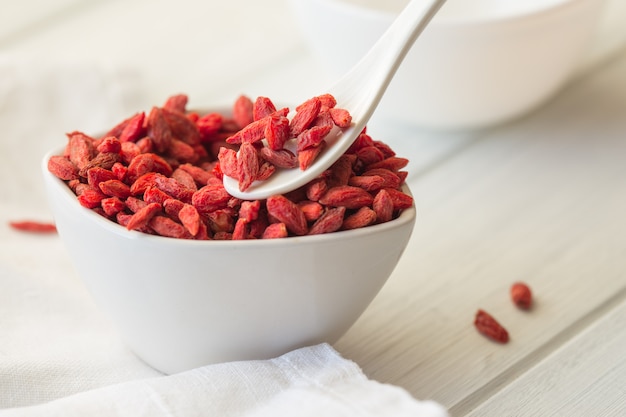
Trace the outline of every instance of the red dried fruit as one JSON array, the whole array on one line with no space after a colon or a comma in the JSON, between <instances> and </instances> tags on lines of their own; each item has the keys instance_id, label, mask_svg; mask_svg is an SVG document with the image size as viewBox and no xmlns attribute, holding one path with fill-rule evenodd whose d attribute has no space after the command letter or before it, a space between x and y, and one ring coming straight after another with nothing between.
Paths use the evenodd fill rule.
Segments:
<instances>
[{"instance_id":1,"label":"red dried fruit","mask_svg":"<svg viewBox=\"0 0 626 417\"><path fill-rule=\"evenodd\" d=\"M148 187L143 194L143 200L147 203L157 203L163 205L165 201L173 197L159 189L155 187Z\"/></svg>"},{"instance_id":2,"label":"red dried fruit","mask_svg":"<svg viewBox=\"0 0 626 417\"><path fill-rule=\"evenodd\" d=\"M184 227L188 230L191 235L196 236L200 230L201 220L200 216L197 210L193 205L185 204L178 213L178 217Z\"/></svg>"},{"instance_id":3,"label":"red dried fruit","mask_svg":"<svg viewBox=\"0 0 626 417\"><path fill-rule=\"evenodd\" d=\"M290 123L291 136L296 137L305 130L313 123L320 111L321 107L321 101L316 97L315 97L308 100L296 108L296 113Z\"/></svg>"},{"instance_id":4,"label":"red dried fruit","mask_svg":"<svg viewBox=\"0 0 626 417\"><path fill-rule=\"evenodd\" d=\"M268 147L262 147L259 152L259 156L270 163L279 168L296 168L298 165L298 161L296 156L290 151L286 149L274 150Z\"/></svg>"},{"instance_id":5,"label":"red dried fruit","mask_svg":"<svg viewBox=\"0 0 626 417\"><path fill-rule=\"evenodd\" d=\"M288 232L285 223L274 223L269 225L268 225L262 235L262 239L268 239L283 238L288 236Z\"/></svg>"},{"instance_id":6,"label":"red dried fruit","mask_svg":"<svg viewBox=\"0 0 626 417\"><path fill-rule=\"evenodd\" d=\"M368 167L368 169L382 168L387 169L393 171L397 171L405 167L409 163L408 159L394 156L385 159L379 162L373 164Z\"/></svg>"},{"instance_id":7,"label":"red dried fruit","mask_svg":"<svg viewBox=\"0 0 626 417\"><path fill-rule=\"evenodd\" d=\"M314 201L318 201L328 190L328 186L327 181L323 178L317 178L306 185L306 195L309 200Z\"/></svg>"},{"instance_id":8,"label":"red dried fruit","mask_svg":"<svg viewBox=\"0 0 626 417\"><path fill-rule=\"evenodd\" d=\"M233 109L233 119L239 129L243 129L246 126L254 121L253 114L253 109L254 105L250 98L244 95L240 95L237 99L234 104Z\"/></svg>"},{"instance_id":9,"label":"red dried fruit","mask_svg":"<svg viewBox=\"0 0 626 417\"><path fill-rule=\"evenodd\" d=\"M121 150L121 144L119 140L115 137L104 137L100 142L97 147L97 151L101 153L119 153Z\"/></svg>"},{"instance_id":10,"label":"red dried fruit","mask_svg":"<svg viewBox=\"0 0 626 417\"><path fill-rule=\"evenodd\" d=\"M92 186L88 186L82 190L80 194L77 198L80 204L84 207L92 209L95 208L100 207L102 200L108 197L98 189L94 189Z\"/></svg>"},{"instance_id":11,"label":"red dried fruit","mask_svg":"<svg viewBox=\"0 0 626 417\"><path fill-rule=\"evenodd\" d=\"M185 114L186 108L188 101L188 96L185 94L177 94L169 97L164 104L163 108L170 110L179 112Z\"/></svg>"},{"instance_id":12,"label":"red dried fruit","mask_svg":"<svg viewBox=\"0 0 626 417\"><path fill-rule=\"evenodd\" d=\"M59 155L55 155L50 157L48 161L47 167L50 172L57 177L63 180L71 180L79 178L78 169L70 160L63 156Z\"/></svg>"},{"instance_id":13,"label":"red dried fruit","mask_svg":"<svg viewBox=\"0 0 626 417\"><path fill-rule=\"evenodd\" d=\"M316 220L309 230L308 234L311 235L329 233L334 232L340 229L344 221L345 207L335 207L327 210Z\"/></svg>"},{"instance_id":14,"label":"red dried fruit","mask_svg":"<svg viewBox=\"0 0 626 417\"><path fill-rule=\"evenodd\" d=\"M88 171L93 168L101 168L106 170L110 170L113 165L119 160L120 156L116 153L99 153L79 170L79 175L83 177L87 177Z\"/></svg>"},{"instance_id":15,"label":"red dried fruit","mask_svg":"<svg viewBox=\"0 0 626 417\"><path fill-rule=\"evenodd\" d=\"M132 181L149 172L159 173L165 176L169 176L172 174L173 170L168 162L163 158L153 153L148 153L146 154L139 154L133 158L128 166L128 170L127 174L130 180Z\"/></svg>"},{"instance_id":16,"label":"red dried fruit","mask_svg":"<svg viewBox=\"0 0 626 417\"><path fill-rule=\"evenodd\" d=\"M111 197L101 200L101 206L104 211L106 215L112 217L123 211L126 207L125 203L117 197Z\"/></svg>"},{"instance_id":17,"label":"red dried fruit","mask_svg":"<svg viewBox=\"0 0 626 417\"><path fill-rule=\"evenodd\" d=\"M110 170L98 167L94 167L87 171L87 181L90 186L95 188L99 188L99 184L102 182L112 180L117 180L117 176Z\"/></svg>"},{"instance_id":18,"label":"red dried fruit","mask_svg":"<svg viewBox=\"0 0 626 417\"><path fill-rule=\"evenodd\" d=\"M80 171L87 165L94 155L95 151L92 143L92 139L85 135L79 132L74 132L69 137L69 141L67 147L69 159Z\"/></svg>"},{"instance_id":19,"label":"red dried fruit","mask_svg":"<svg viewBox=\"0 0 626 417\"><path fill-rule=\"evenodd\" d=\"M482 334L494 341L501 343L507 343L509 340L509 335L506 329L489 314L483 310L479 309L476 314L474 324L477 330Z\"/></svg>"},{"instance_id":20,"label":"red dried fruit","mask_svg":"<svg viewBox=\"0 0 626 417\"><path fill-rule=\"evenodd\" d=\"M155 148L158 152L164 152L169 148L172 138L172 133L169 125L163 114L163 111L157 107L153 107L150 112L146 120L147 130L147 134L153 141Z\"/></svg>"},{"instance_id":21,"label":"red dried fruit","mask_svg":"<svg viewBox=\"0 0 626 417\"><path fill-rule=\"evenodd\" d=\"M145 135L146 131L144 127L145 116L145 112L140 112L130 118L119 135L118 138L120 142L134 142L136 141Z\"/></svg>"},{"instance_id":22,"label":"red dried fruit","mask_svg":"<svg viewBox=\"0 0 626 417\"><path fill-rule=\"evenodd\" d=\"M150 203L145 206L132 215L127 224L126 227L128 230L132 230L139 229L147 225L150 221L157 213L161 212L161 204L157 203Z\"/></svg>"},{"instance_id":23,"label":"red dried fruit","mask_svg":"<svg viewBox=\"0 0 626 417\"><path fill-rule=\"evenodd\" d=\"M209 181L216 177L212 173L200 167L189 164L183 164L177 168L191 174L189 175L193 178L197 185L202 186L207 185Z\"/></svg>"},{"instance_id":24,"label":"red dried fruit","mask_svg":"<svg viewBox=\"0 0 626 417\"><path fill-rule=\"evenodd\" d=\"M357 209L366 206L371 206L373 199L372 195L361 188L347 185L343 186L337 186L329 189L319 201L322 204L330 206L342 206L351 209Z\"/></svg>"},{"instance_id":25,"label":"red dried fruit","mask_svg":"<svg viewBox=\"0 0 626 417\"><path fill-rule=\"evenodd\" d=\"M201 117L196 121L196 125L200 134L200 138L202 142L207 142L215 139L218 133L221 129L223 125L223 116L218 113L210 113Z\"/></svg>"},{"instance_id":26,"label":"red dried fruit","mask_svg":"<svg viewBox=\"0 0 626 417\"><path fill-rule=\"evenodd\" d=\"M313 147L318 147L331 130L331 126L314 126L310 128L305 130L298 135L297 140L297 148L298 152Z\"/></svg>"},{"instance_id":27,"label":"red dried fruit","mask_svg":"<svg viewBox=\"0 0 626 417\"><path fill-rule=\"evenodd\" d=\"M320 102L322 107L326 110L335 107L337 103L336 100L333 95L326 93L328 94L323 94L319 96L317 96L317 98Z\"/></svg>"},{"instance_id":28,"label":"red dried fruit","mask_svg":"<svg viewBox=\"0 0 626 417\"><path fill-rule=\"evenodd\" d=\"M218 209L225 208L231 196L230 196L221 183L220 185L207 185L201 188L192 195L192 203L200 213L208 213Z\"/></svg>"},{"instance_id":29,"label":"red dried fruit","mask_svg":"<svg viewBox=\"0 0 626 417\"><path fill-rule=\"evenodd\" d=\"M199 158L199 156L196 152L195 148L190 145L189 144L177 139L172 139L169 147L167 151L167 155L175 160L179 163L192 163L196 162Z\"/></svg>"},{"instance_id":30,"label":"red dried fruit","mask_svg":"<svg viewBox=\"0 0 626 417\"><path fill-rule=\"evenodd\" d=\"M327 181L330 188L335 186L344 185L348 185L349 180L353 174L353 164L356 159L354 155L350 155L344 154L331 166L330 170L330 174Z\"/></svg>"},{"instance_id":31,"label":"red dried fruit","mask_svg":"<svg viewBox=\"0 0 626 417\"><path fill-rule=\"evenodd\" d=\"M191 198L195 191L187 187L172 177L166 177L162 175L156 175L154 178L154 184L162 191L175 198L180 200L184 202L191 202Z\"/></svg>"},{"instance_id":32,"label":"red dried fruit","mask_svg":"<svg viewBox=\"0 0 626 417\"><path fill-rule=\"evenodd\" d=\"M358 187L370 192L378 190L382 188L386 184L383 178L377 175L363 175L361 176L354 176L349 179L348 184L352 186Z\"/></svg>"},{"instance_id":33,"label":"red dried fruit","mask_svg":"<svg viewBox=\"0 0 626 417\"><path fill-rule=\"evenodd\" d=\"M307 222L304 214L300 208L294 203L282 195L275 195L268 198L266 202L266 207L269 215L272 217L285 224L286 228L291 232L297 235L305 235L307 232Z\"/></svg>"},{"instance_id":34,"label":"red dried fruit","mask_svg":"<svg viewBox=\"0 0 626 417\"><path fill-rule=\"evenodd\" d=\"M268 97L258 96L253 105L253 111L252 109L253 117L253 121L259 120L276 112L276 108L272 101Z\"/></svg>"},{"instance_id":35,"label":"red dried fruit","mask_svg":"<svg viewBox=\"0 0 626 417\"><path fill-rule=\"evenodd\" d=\"M290 123L286 116L274 114L267 118L264 134L270 149L277 151L283 148L286 142L290 137Z\"/></svg>"},{"instance_id":36,"label":"red dried fruit","mask_svg":"<svg viewBox=\"0 0 626 417\"><path fill-rule=\"evenodd\" d=\"M311 222L316 220L320 218L320 217L324 212L324 208L322 205L315 201L304 200L297 203L298 206L303 212L307 221Z\"/></svg>"},{"instance_id":37,"label":"red dried fruit","mask_svg":"<svg viewBox=\"0 0 626 417\"><path fill-rule=\"evenodd\" d=\"M384 188L389 194L393 202L394 210L402 210L407 209L413 206L413 198L409 195L399 190L391 188Z\"/></svg>"},{"instance_id":38,"label":"red dried fruit","mask_svg":"<svg viewBox=\"0 0 626 417\"><path fill-rule=\"evenodd\" d=\"M239 211L239 219L240 219L248 223L254 221L259 217L259 213L261 208L261 203L258 199L254 201L242 201Z\"/></svg>"},{"instance_id":39,"label":"red dried fruit","mask_svg":"<svg viewBox=\"0 0 626 417\"><path fill-rule=\"evenodd\" d=\"M194 122L190 120L182 113L177 111L173 111L163 107L162 112L163 116L168 124L173 137L189 145L194 145L200 143L201 137L199 129Z\"/></svg>"},{"instance_id":40,"label":"red dried fruit","mask_svg":"<svg viewBox=\"0 0 626 417\"><path fill-rule=\"evenodd\" d=\"M253 143L257 142L263 139L265 135L265 131L269 118L265 118L250 123L240 130L235 133L230 137L226 138L226 142L230 144Z\"/></svg>"},{"instance_id":41,"label":"red dried fruit","mask_svg":"<svg viewBox=\"0 0 626 417\"><path fill-rule=\"evenodd\" d=\"M529 287L525 283L519 282L515 282L511 287L510 292L511 298L515 305L520 308L526 310L530 309L532 302L532 293Z\"/></svg>"},{"instance_id":42,"label":"red dried fruit","mask_svg":"<svg viewBox=\"0 0 626 417\"><path fill-rule=\"evenodd\" d=\"M336 108L330 108L329 112L334 124L341 128L346 128L351 125L352 117L348 111L344 109Z\"/></svg>"},{"instance_id":43,"label":"red dried fruit","mask_svg":"<svg viewBox=\"0 0 626 417\"><path fill-rule=\"evenodd\" d=\"M365 146L359 149L358 149L356 153L358 158L362 161L365 166L373 164L381 161L385 159L385 155L377 147L373 146Z\"/></svg>"},{"instance_id":44,"label":"red dried fruit","mask_svg":"<svg viewBox=\"0 0 626 417\"><path fill-rule=\"evenodd\" d=\"M368 207L362 207L351 215L346 217L343 223L342 228L344 230L350 230L365 227L375 223L377 219L377 216L375 211Z\"/></svg>"},{"instance_id":45,"label":"red dried fruit","mask_svg":"<svg viewBox=\"0 0 626 417\"><path fill-rule=\"evenodd\" d=\"M389 221L393 218L394 206L393 201L391 197L387 191L383 189L378 192L374 198L372 205L372 207L376 214L377 221L381 223Z\"/></svg>"},{"instance_id":46,"label":"red dried fruit","mask_svg":"<svg viewBox=\"0 0 626 417\"><path fill-rule=\"evenodd\" d=\"M108 196L117 197L121 199L125 199L131 195L130 187L121 181L116 179L111 179L98 183L98 186L102 192Z\"/></svg>"},{"instance_id":47,"label":"red dried fruit","mask_svg":"<svg viewBox=\"0 0 626 417\"><path fill-rule=\"evenodd\" d=\"M155 231L158 235L167 237L176 238L183 238L187 239L192 238L187 231L182 225L167 217L159 215L155 215L155 216L151 218L148 224L151 229Z\"/></svg>"},{"instance_id":48,"label":"red dried fruit","mask_svg":"<svg viewBox=\"0 0 626 417\"><path fill-rule=\"evenodd\" d=\"M304 149L298 152L298 158L299 166L300 170L306 170L314 161L325 147L327 143L323 141L316 147L312 147Z\"/></svg>"},{"instance_id":49,"label":"red dried fruit","mask_svg":"<svg viewBox=\"0 0 626 417\"><path fill-rule=\"evenodd\" d=\"M395 173L387 169L383 168L377 168L375 169L369 169L363 172L362 176L377 176L383 179L383 185L379 188L387 188L398 189L402 182L399 176Z\"/></svg>"},{"instance_id":50,"label":"red dried fruit","mask_svg":"<svg viewBox=\"0 0 626 417\"><path fill-rule=\"evenodd\" d=\"M56 233L57 231L56 227L53 223L43 222L28 220L22 221L13 221L9 222L9 226L16 230L27 232L40 233Z\"/></svg>"},{"instance_id":51,"label":"red dried fruit","mask_svg":"<svg viewBox=\"0 0 626 417\"><path fill-rule=\"evenodd\" d=\"M240 191L244 191L250 187L253 182L257 179L259 172L259 162L256 148L250 143L243 143L240 148L237 158L237 168Z\"/></svg>"}]
</instances>

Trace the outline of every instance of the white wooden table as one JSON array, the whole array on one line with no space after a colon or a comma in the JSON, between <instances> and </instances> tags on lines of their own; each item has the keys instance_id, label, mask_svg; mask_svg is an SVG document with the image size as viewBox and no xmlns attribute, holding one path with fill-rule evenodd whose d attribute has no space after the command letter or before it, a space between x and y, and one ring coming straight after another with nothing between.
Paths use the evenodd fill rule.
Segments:
<instances>
[{"instance_id":1,"label":"white wooden table","mask_svg":"<svg viewBox=\"0 0 626 417\"><path fill-rule=\"evenodd\" d=\"M547 104L515 122L481 131L452 133L423 131L415 127L371 124L371 132L411 160L409 182L416 200L418 219L409 247L386 286L351 330L335 346L342 355L357 362L370 378L404 387L418 399L434 399L449 408L451 416L626 416L626 52L616 34L608 33L602 46L603 60L597 60ZM318 93L328 81L323 69L303 44L284 0L219 2L182 0L176 2L152 1L24 0L3 4L0 14L0 52L11 55L38 56L44 66L53 61L91 60L107 65L126 65L141 72L144 106L160 103L171 93L187 92L194 106L231 102L237 94L264 95L290 102ZM478 307L489 311L510 330L511 342L505 345L494 344L478 334L471 323ZM508 298L509 285L520 279L530 284L537 301L531 312L515 310ZM294 81L306 77L296 90Z\"/></svg>"}]
</instances>

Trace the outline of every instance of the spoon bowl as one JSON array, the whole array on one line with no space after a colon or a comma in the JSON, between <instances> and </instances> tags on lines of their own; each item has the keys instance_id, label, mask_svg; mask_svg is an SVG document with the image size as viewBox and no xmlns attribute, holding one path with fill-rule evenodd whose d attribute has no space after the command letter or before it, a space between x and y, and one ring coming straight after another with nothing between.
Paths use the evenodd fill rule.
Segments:
<instances>
[{"instance_id":1,"label":"spoon bowl","mask_svg":"<svg viewBox=\"0 0 626 417\"><path fill-rule=\"evenodd\" d=\"M306 184L323 173L327 169L352 145L371 117L402 61L416 40L446 0L411 0L387 30L360 61L326 92L332 94L337 101L337 107L347 109L352 117L352 124L348 128L342 129L334 127L325 139L327 146L306 170L295 169L278 169L268 180L256 181L244 191L240 191L238 180L224 175L224 186L229 193L238 198L249 200L264 199L273 195L286 193ZM294 152L289 146L296 147L293 143L285 147Z\"/></svg>"}]
</instances>

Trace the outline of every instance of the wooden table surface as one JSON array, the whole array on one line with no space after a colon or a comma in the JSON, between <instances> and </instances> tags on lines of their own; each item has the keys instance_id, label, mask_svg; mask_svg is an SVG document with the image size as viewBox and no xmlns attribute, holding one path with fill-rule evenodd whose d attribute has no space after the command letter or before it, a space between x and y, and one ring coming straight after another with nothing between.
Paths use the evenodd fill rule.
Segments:
<instances>
[{"instance_id":1,"label":"wooden table surface","mask_svg":"<svg viewBox=\"0 0 626 417\"><path fill-rule=\"evenodd\" d=\"M434 399L448 408L452 416L625 416L626 406L626 50L609 37L613 50L589 65L555 97L530 114L505 125L469 132L431 132L412 126L371 122L370 133L411 159L409 181L419 214L410 244L390 280L357 323L334 347L344 356L357 362L371 379L404 387L418 399ZM3 5L0 17L0 56L38 56L42 65L64 61L87 60L107 65L124 65L140 72L145 107L162 102L170 93L188 92L192 105L204 106L231 102L239 93L293 102L320 92L329 79L300 37L285 0L216 2L183 0L177 2L151 1L24 0ZM489 311L508 328L512 339L505 345L495 344L478 334L471 323L478 308ZM530 311L520 311L511 304L508 294L511 283L522 279L534 290L536 303Z\"/></svg>"}]
</instances>

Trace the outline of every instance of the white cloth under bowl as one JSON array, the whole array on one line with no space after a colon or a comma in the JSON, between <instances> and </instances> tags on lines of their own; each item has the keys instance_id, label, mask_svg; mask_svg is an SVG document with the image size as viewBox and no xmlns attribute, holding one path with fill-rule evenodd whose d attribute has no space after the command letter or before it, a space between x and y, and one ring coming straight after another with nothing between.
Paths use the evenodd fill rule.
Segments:
<instances>
[{"instance_id":1,"label":"white cloth under bowl","mask_svg":"<svg viewBox=\"0 0 626 417\"><path fill-rule=\"evenodd\" d=\"M204 416L410 416L437 417L447 415L438 403L417 401L401 388L367 379L357 364L341 357L331 346L324 344L301 349L272 360L229 363L209 366L166 377L135 357L124 345L106 318L96 309L82 283L77 277L58 237L19 233L8 226L8 221L29 219L51 221L41 182L40 161L45 152L65 141L65 133L73 130L102 131L132 113L153 103L144 103L139 75L134 72L80 63L53 64L19 60L0 55L0 236L0 406L0 417L13 416L174 416L181 417Z\"/></svg>"},{"instance_id":2,"label":"white cloth under bowl","mask_svg":"<svg viewBox=\"0 0 626 417\"><path fill-rule=\"evenodd\" d=\"M355 363L344 359L328 343L296 350L272 360L235 362L208 366L174 375L127 382L77 394L40 405L0 412L0 416L93 416L113 417L117 416L150 417L170 416L271 417L291 416L308 417L328 416L343 417L359 416L432 417L442 417L447 415L445 410L438 404L431 401L417 401L401 388L368 380Z\"/></svg>"}]
</instances>

